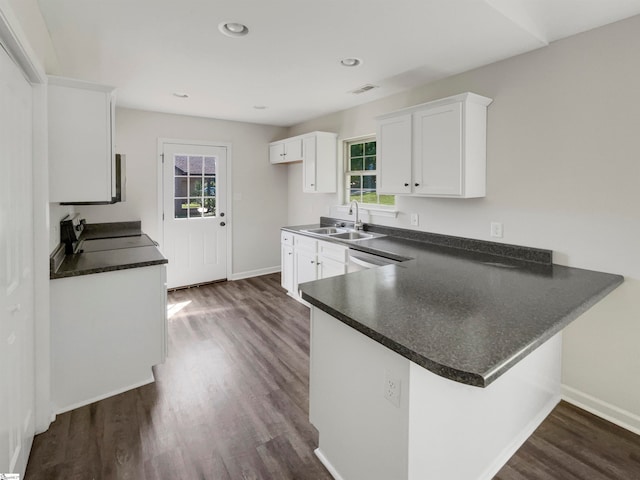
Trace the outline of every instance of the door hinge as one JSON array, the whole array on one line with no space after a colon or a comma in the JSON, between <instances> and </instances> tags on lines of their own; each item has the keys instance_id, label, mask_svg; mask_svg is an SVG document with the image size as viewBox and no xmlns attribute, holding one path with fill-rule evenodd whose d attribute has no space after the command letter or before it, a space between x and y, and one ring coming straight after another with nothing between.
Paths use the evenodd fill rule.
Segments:
<instances>
[{"instance_id":1,"label":"door hinge","mask_svg":"<svg viewBox=\"0 0 640 480\"><path fill-rule=\"evenodd\" d=\"M165 215L163 211L162 215L162 219L164 222L165 218Z\"/></svg>"},{"instance_id":2,"label":"door hinge","mask_svg":"<svg viewBox=\"0 0 640 480\"><path fill-rule=\"evenodd\" d=\"M164 164L164 153L161 154L162 163Z\"/></svg>"}]
</instances>

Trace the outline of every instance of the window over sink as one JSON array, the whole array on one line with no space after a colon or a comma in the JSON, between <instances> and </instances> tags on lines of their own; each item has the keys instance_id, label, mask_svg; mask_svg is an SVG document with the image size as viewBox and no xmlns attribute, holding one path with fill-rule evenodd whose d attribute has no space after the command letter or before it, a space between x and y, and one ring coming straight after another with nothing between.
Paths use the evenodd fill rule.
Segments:
<instances>
[{"instance_id":1,"label":"window over sink","mask_svg":"<svg viewBox=\"0 0 640 480\"><path fill-rule=\"evenodd\" d=\"M345 142L345 160L346 198L348 202L355 201L367 205L386 206L390 207L395 205L395 195L379 195L377 191L377 149L375 136L349 141Z\"/></svg>"}]
</instances>

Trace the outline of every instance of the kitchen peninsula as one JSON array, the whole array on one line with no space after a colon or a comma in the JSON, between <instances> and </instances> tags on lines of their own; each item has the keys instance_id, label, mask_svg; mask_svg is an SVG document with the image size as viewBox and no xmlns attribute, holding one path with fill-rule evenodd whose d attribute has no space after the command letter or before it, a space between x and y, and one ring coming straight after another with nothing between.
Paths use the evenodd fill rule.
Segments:
<instances>
[{"instance_id":1,"label":"kitchen peninsula","mask_svg":"<svg viewBox=\"0 0 640 480\"><path fill-rule=\"evenodd\" d=\"M350 243L348 247L379 255L412 258L405 262L306 283L300 287L302 298L312 305L310 393L310 419L320 432L318 455L336 479L351 480L364 479L490 479L542 421L560 400L561 330L623 282L622 276L554 265L549 251L368 225L369 230L388 235ZM331 219L322 219L323 225L331 225ZM305 234L294 226L291 231Z\"/></svg>"}]
</instances>

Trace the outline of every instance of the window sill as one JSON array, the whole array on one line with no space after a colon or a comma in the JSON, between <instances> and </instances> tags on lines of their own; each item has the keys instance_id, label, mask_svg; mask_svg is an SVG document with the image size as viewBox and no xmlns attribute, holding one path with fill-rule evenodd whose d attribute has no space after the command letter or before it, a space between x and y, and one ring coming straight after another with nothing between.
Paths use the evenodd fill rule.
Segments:
<instances>
[{"instance_id":1,"label":"window sill","mask_svg":"<svg viewBox=\"0 0 640 480\"><path fill-rule=\"evenodd\" d=\"M396 218L399 212L395 206L368 205L358 203L360 213L365 212L369 216ZM338 205L333 208L338 213L348 215L350 207L349 205Z\"/></svg>"}]
</instances>

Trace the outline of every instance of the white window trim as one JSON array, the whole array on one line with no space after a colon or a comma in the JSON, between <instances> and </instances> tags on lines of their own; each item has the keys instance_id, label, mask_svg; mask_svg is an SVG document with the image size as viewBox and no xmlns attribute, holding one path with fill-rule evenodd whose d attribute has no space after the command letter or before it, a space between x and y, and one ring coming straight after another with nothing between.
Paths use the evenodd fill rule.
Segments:
<instances>
[{"instance_id":1,"label":"white window trim","mask_svg":"<svg viewBox=\"0 0 640 480\"><path fill-rule=\"evenodd\" d=\"M346 203L346 193L345 181L347 169L346 162L347 154L347 144L353 142L357 142L371 137L376 138L376 133L369 133L365 135L359 135L356 137L338 138L338 142L343 147L338 149L338 165L340 165L338 172L338 181L340 186L338 197L339 205L334 205L333 210L339 213L344 212L344 216L348 216L349 212L349 204ZM358 208L368 216L397 218L398 214L398 210L397 205L385 205L369 203L362 203L358 202Z\"/></svg>"},{"instance_id":2,"label":"white window trim","mask_svg":"<svg viewBox=\"0 0 640 480\"><path fill-rule=\"evenodd\" d=\"M334 207L336 211L340 212L345 211L346 213L350 209L346 196L346 158L349 156L346 154L347 144L360 141L373 137L377 140L375 132L367 134L353 137L341 138L338 139L342 148L339 148L338 163L340 165L338 181L341 186L338 199L341 204ZM379 204L367 204L358 202L359 210L365 212L369 215L396 218L398 214L397 204L390 206Z\"/></svg>"}]
</instances>

